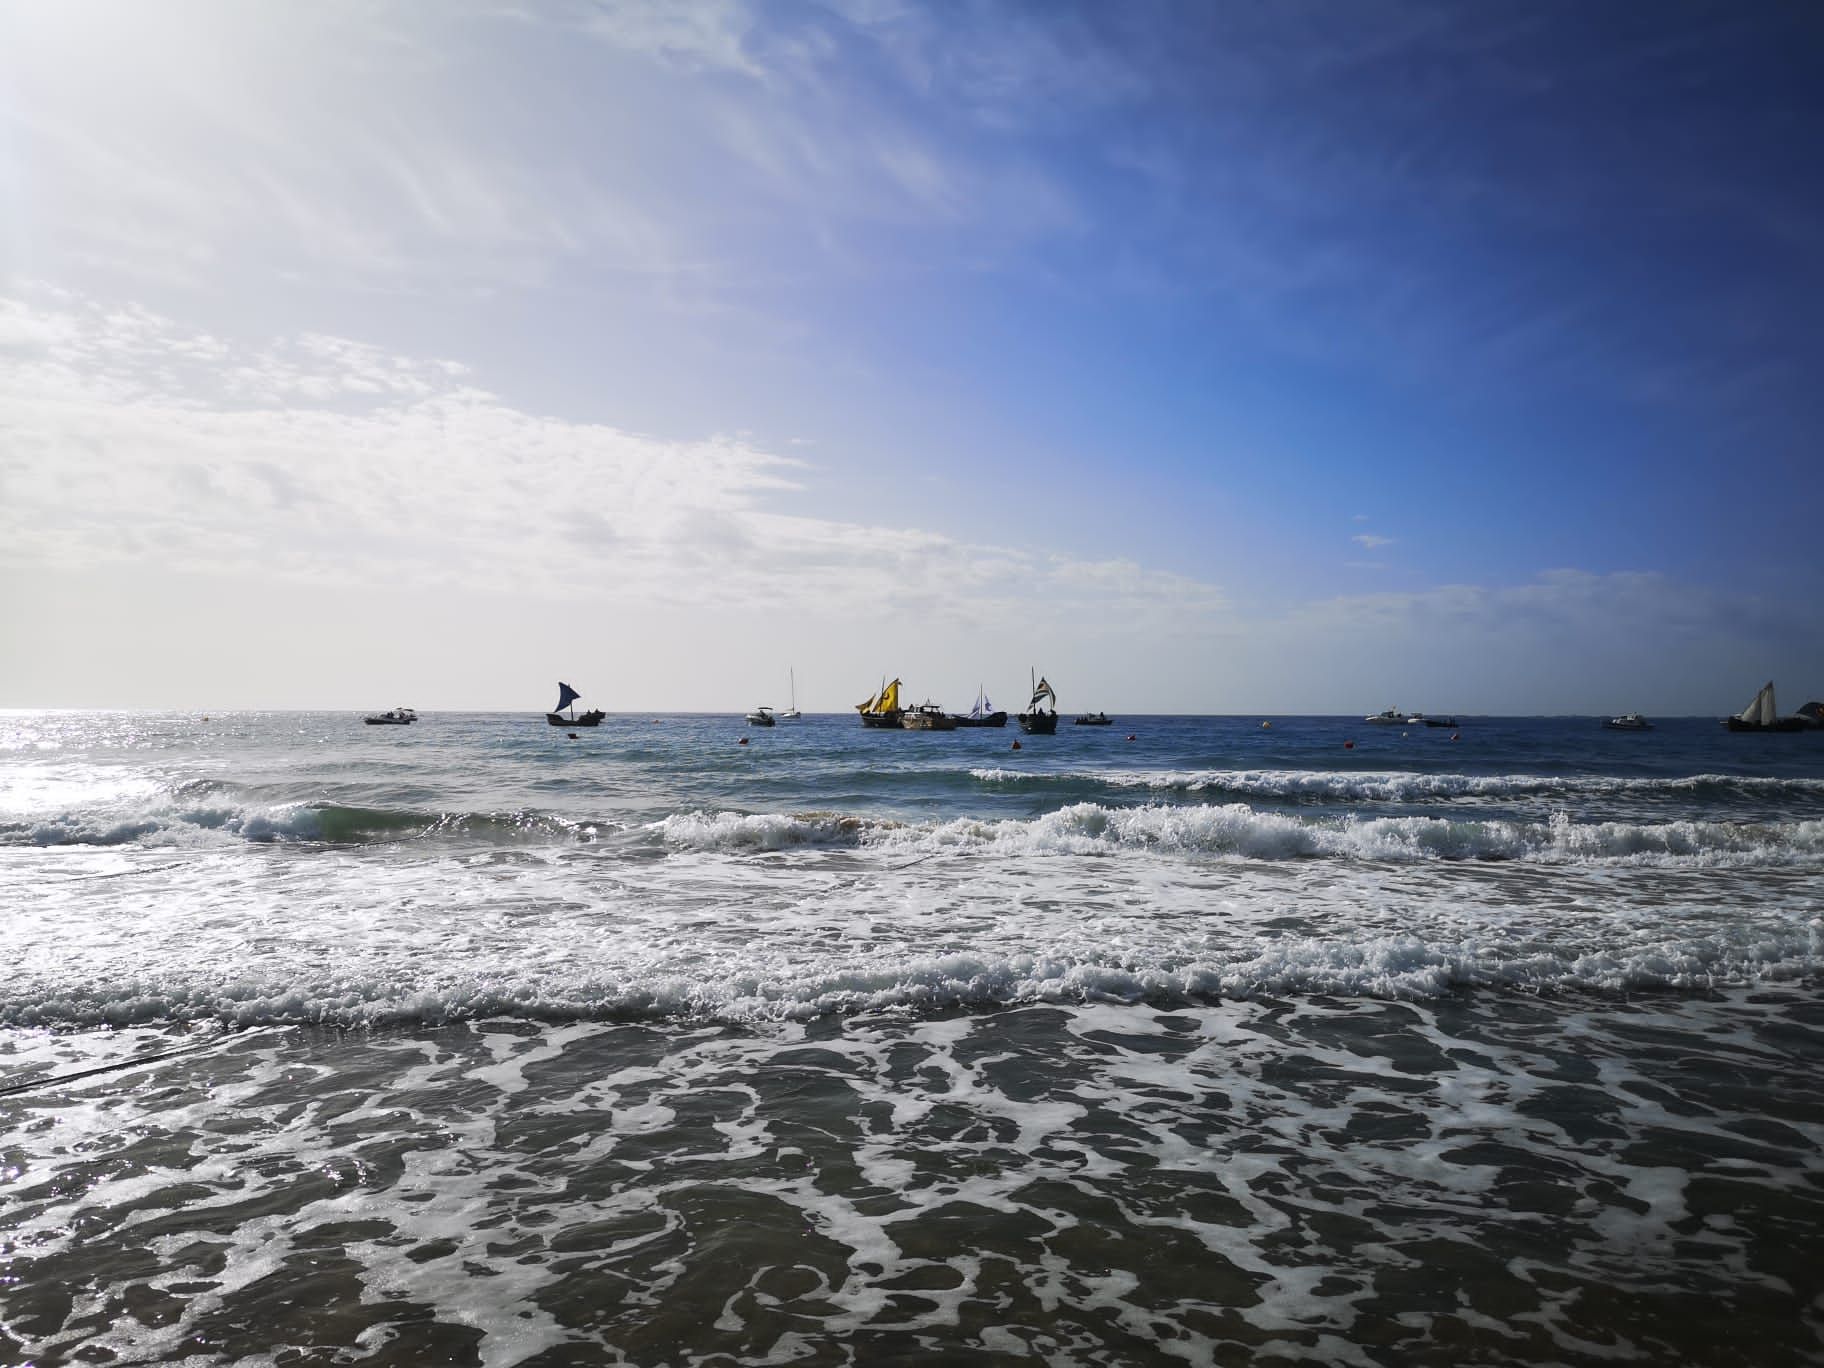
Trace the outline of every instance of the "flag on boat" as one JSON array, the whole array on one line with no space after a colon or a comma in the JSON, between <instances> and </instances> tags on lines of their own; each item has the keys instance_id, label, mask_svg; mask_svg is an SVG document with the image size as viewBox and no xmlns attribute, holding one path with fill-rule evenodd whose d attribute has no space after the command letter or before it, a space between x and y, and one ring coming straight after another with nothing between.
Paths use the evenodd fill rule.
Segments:
<instances>
[{"instance_id":1,"label":"flag on boat","mask_svg":"<svg viewBox=\"0 0 1824 1368\"><path fill-rule=\"evenodd\" d=\"M1033 692L1030 702L1028 707L1036 707L1042 699L1049 699L1054 709L1056 705L1056 694L1045 678L1041 677Z\"/></svg>"}]
</instances>

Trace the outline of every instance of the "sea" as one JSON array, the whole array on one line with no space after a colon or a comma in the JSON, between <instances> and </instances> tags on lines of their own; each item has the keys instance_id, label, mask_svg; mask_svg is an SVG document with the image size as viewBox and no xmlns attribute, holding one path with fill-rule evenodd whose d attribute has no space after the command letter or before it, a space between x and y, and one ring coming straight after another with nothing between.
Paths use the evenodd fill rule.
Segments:
<instances>
[{"instance_id":1,"label":"sea","mask_svg":"<svg viewBox=\"0 0 1824 1368\"><path fill-rule=\"evenodd\" d=\"M1733 735L1706 717L1616 733L1592 718L1459 718L1457 728L1367 726L1360 718L1115 716L1113 726L916 733L864 730L852 713L751 728L737 716L619 714L574 733L535 714L427 713L411 727L365 726L359 713L0 713L0 1361L7 1364L482 1365L1818 1365L1824 1354L1824 733Z\"/></svg>"}]
</instances>

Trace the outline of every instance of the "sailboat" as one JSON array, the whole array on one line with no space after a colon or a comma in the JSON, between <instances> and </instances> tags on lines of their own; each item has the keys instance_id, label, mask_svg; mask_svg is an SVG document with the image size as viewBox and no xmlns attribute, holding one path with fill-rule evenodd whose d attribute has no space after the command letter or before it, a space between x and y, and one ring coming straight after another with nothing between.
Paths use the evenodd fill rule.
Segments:
<instances>
[{"instance_id":1,"label":"sailboat","mask_svg":"<svg viewBox=\"0 0 1824 1368\"><path fill-rule=\"evenodd\" d=\"M879 691L869 699L856 706L863 725L868 727L897 730L901 728L903 713L899 700L900 680L896 678L889 683L884 681Z\"/></svg>"},{"instance_id":2,"label":"sailboat","mask_svg":"<svg viewBox=\"0 0 1824 1368\"><path fill-rule=\"evenodd\" d=\"M791 701L789 708L777 715L780 720L798 720L802 716L795 703L795 670L790 671Z\"/></svg>"},{"instance_id":3,"label":"sailboat","mask_svg":"<svg viewBox=\"0 0 1824 1368\"><path fill-rule=\"evenodd\" d=\"M1058 723L1055 692L1044 678L1036 678L1027 711L1018 715L1018 721L1023 731L1029 734L1054 734ZM1048 700L1051 705L1049 710L1042 709L1039 704Z\"/></svg>"},{"instance_id":4,"label":"sailboat","mask_svg":"<svg viewBox=\"0 0 1824 1368\"><path fill-rule=\"evenodd\" d=\"M1793 732L1808 729L1809 723L1802 717L1778 717L1773 682L1769 681L1757 693L1753 701L1741 712L1724 719L1725 726L1731 731L1760 731Z\"/></svg>"},{"instance_id":5,"label":"sailboat","mask_svg":"<svg viewBox=\"0 0 1824 1368\"><path fill-rule=\"evenodd\" d=\"M1003 710L996 710L982 687L978 685L978 697L969 713L954 716L957 726L964 728L981 728L1004 727L1007 719L1007 713Z\"/></svg>"},{"instance_id":6,"label":"sailboat","mask_svg":"<svg viewBox=\"0 0 1824 1368\"><path fill-rule=\"evenodd\" d=\"M592 709L576 715L573 704L582 696L571 685L559 681L560 694L555 710L546 714L546 720L550 725L564 727L572 726L583 727L594 727L599 725L605 716L604 712L598 709Z\"/></svg>"}]
</instances>

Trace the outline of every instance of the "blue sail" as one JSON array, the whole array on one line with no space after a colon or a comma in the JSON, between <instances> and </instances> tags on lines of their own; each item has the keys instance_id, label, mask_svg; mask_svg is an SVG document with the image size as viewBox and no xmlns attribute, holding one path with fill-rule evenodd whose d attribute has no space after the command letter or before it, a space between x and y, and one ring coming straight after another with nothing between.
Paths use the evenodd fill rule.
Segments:
<instances>
[{"instance_id":1,"label":"blue sail","mask_svg":"<svg viewBox=\"0 0 1824 1368\"><path fill-rule=\"evenodd\" d=\"M560 695L555 710L562 710L578 699L581 695L566 683L559 681Z\"/></svg>"}]
</instances>

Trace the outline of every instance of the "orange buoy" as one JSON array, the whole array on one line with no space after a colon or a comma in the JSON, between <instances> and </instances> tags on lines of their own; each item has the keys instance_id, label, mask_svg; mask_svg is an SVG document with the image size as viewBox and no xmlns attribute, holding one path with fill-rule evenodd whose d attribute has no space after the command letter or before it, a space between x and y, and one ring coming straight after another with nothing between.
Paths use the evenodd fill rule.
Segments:
<instances>
[{"instance_id":1,"label":"orange buoy","mask_svg":"<svg viewBox=\"0 0 1824 1368\"><path fill-rule=\"evenodd\" d=\"M1136 734L1128 734L1125 741L1132 742L1136 740Z\"/></svg>"},{"instance_id":2,"label":"orange buoy","mask_svg":"<svg viewBox=\"0 0 1824 1368\"><path fill-rule=\"evenodd\" d=\"M1021 742L1017 739L1012 742L1011 749L1014 750L1020 750L1022 746Z\"/></svg>"},{"instance_id":3,"label":"orange buoy","mask_svg":"<svg viewBox=\"0 0 1824 1368\"><path fill-rule=\"evenodd\" d=\"M1453 742L1460 740L1460 733L1453 733L1450 738Z\"/></svg>"},{"instance_id":4,"label":"orange buoy","mask_svg":"<svg viewBox=\"0 0 1824 1368\"><path fill-rule=\"evenodd\" d=\"M744 736L739 739L738 744L744 746L749 744L749 738Z\"/></svg>"},{"instance_id":5,"label":"orange buoy","mask_svg":"<svg viewBox=\"0 0 1824 1368\"><path fill-rule=\"evenodd\" d=\"M1355 743L1353 739L1349 739L1344 741L1344 749L1352 749L1355 747Z\"/></svg>"}]
</instances>

